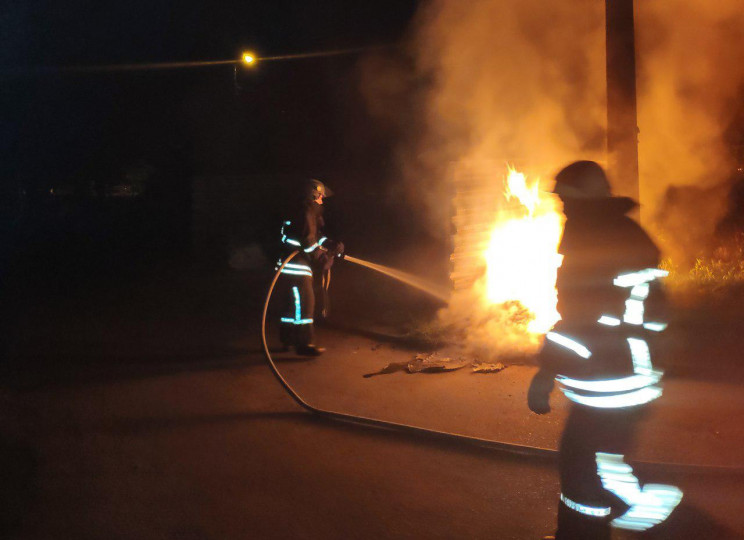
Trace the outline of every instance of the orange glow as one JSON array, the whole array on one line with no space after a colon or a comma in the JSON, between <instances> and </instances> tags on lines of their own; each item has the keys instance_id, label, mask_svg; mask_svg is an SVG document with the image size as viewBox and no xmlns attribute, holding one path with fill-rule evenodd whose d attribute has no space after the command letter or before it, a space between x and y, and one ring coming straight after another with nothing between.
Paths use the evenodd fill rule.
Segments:
<instances>
[{"instance_id":1,"label":"orange glow","mask_svg":"<svg viewBox=\"0 0 744 540\"><path fill-rule=\"evenodd\" d=\"M526 330L532 334L545 334L561 318L556 310L557 300L556 284L557 269L561 263L561 257L557 252L562 232L563 218L555 199L551 194L540 192L538 179L528 182L524 174L509 166L505 186L505 198L510 206L496 217L488 247L484 254L486 265L485 301L490 305L501 304L516 300L531 313L532 318L527 324Z\"/></svg>"},{"instance_id":2,"label":"orange glow","mask_svg":"<svg viewBox=\"0 0 744 540\"><path fill-rule=\"evenodd\" d=\"M243 52L242 58L243 62L247 65L254 65L256 61L256 58L254 54L249 52L245 52L244 54Z\"/></svg>"}]
</instances>

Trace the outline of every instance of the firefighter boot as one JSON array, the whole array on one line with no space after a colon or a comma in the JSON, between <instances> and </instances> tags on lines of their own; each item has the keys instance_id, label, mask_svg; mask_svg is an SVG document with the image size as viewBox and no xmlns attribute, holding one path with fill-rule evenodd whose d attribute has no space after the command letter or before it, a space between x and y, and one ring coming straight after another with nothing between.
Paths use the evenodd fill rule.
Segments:
<instances>
[{"instance_id":1,"label":"firefighter boot","mask_svg":"<svg viewBox=\"0 0 744 540\"><path fill-rule=\"evenodd\" d=\"M297 346L296 349L297 354L301 356L316 357L320 356L325 352L325 348L320 347L310 344L309 345Z\"/></svg>"}]
</instances>

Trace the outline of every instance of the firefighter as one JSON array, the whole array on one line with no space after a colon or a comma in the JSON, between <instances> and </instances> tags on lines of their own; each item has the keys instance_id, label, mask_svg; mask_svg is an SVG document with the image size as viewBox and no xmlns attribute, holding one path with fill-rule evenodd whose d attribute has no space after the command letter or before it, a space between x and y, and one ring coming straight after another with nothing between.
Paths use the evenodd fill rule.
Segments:
<instances>
[{"instance_id":1,"label":"firefighter","mask_svg":"<svg viewBox=\"0 0 744 540\"><path fill-rule=\"evenodd\" d=\"M284 254L277 264L277 269L284 257L295 251L300 251L282 270L284 303L285 307L280 320L280 339L285 349L293 347L300 356L319 356L326 350L313 344L315 300L313 275L320 270L324 272L329 271L335 257L342 256L344 247L342 243L332 241L321 235L324 226L323 211L323 199L333 194L322 182L316 179L311 179L306 182L297 205L289 219L285 220L281 228L281 241Z\"/></svg>"},{"instance_id":2,"label":"firefighter","mask_svg":"<svg viewBox=\"0 0 744 540\"><path fill-rule=\"evenodd\" d=\"M658 248L643 229L626 214L637 205L632 199L612 196L607 178L602 168L593 161L577 161L557 173L554 191L563 202L566 221L559 251L564 258L557 277L558 309L562 319L547 336L540 357L540 368L528 390L528 407L537 414L549 413L549 394L556 383L572 404L560 444L559 462L561 489L556 538L601 540L610 538L611 527L643 531L665 520L681 500L682 494L677 487L660 485L641 485L624 458L633 440L634 428L646 404L658 398L662 392L659 383L663 372L652 364L655 336L665 329L663 291L659 280L667 274L658 268L660 254Z\"/></svg>"}]
</instances>

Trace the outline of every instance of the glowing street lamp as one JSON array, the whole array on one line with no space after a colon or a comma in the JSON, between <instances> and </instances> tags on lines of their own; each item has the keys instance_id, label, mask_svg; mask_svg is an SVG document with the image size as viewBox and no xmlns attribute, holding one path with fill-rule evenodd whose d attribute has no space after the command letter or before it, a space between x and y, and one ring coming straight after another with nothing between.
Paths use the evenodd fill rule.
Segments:
<instances>
[{"instance_id":1,"label":"glowing street lamp","mask_svg":"<svg viewBox=\"0 0 744 540\"><path fill-rule=\"evenodd\" d=\"M256 65L257 59L254 53L247 51L242 54L242 62L247 66L252 67Z\"/></svg>"}]
</instances>

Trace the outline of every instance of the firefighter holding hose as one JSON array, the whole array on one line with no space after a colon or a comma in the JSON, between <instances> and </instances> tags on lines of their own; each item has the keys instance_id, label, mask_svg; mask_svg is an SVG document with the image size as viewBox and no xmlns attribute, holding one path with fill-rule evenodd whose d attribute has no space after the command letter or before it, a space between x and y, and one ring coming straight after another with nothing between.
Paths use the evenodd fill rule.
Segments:
<instances>
[{"instance_id":1,"label":"firefighter holding hose","mask_svg":"<svg viewBox=\"0 0 744 540\"><path fill-rule=\"evenodd\" d=\"M323 199L332 195L332 191L317 179L310 179L305 184L301 196L291 214L283 223L281 229L282 257L277 264L278 269L285 257L295 251L299 252L282 270L283 292L283 310L280 321L280 339L285 349L294 347L298 355L314 357L320 356L325 349L314 344L314 321L315 307L314 274L318 272L323 274L322 287L325 299L323 310L325 315L327 308L327 290L330 279L330 269L335 258L343 255L344 245L340 242L335 242L323 236L324 219L323 214Z\"/></svg>"},{"instance_id":2,"label":"firefighter holding hose","mask_svg":"<svg viewBox=\"0 0 744 540\"><path fill-rule=\"evenodd\" d=\"M646 530L664 521L681 500L682 494L678 487L662 485L641 485L624 458L632 443L635 427L646 405L661 395L659 384L662 373L651 361L658 334L665 329L663 292L659 280L667 274L658 268L660 252L644 230L626 214L637 205L632 199L612 196L607 178L602 168L593 161L577 161L557 173L554 191L563 202L566 221L559 251L564 257L557 276L558 306L562 319L548 335L540 357L540 369L533 379L528 394L528 406L534 413L543 414L550 411L548 398L555 381L572 404L560 443L560 469L561 491L556 538L609 540L611 527L634 530Z\"/></svg>"}]
</instances>

